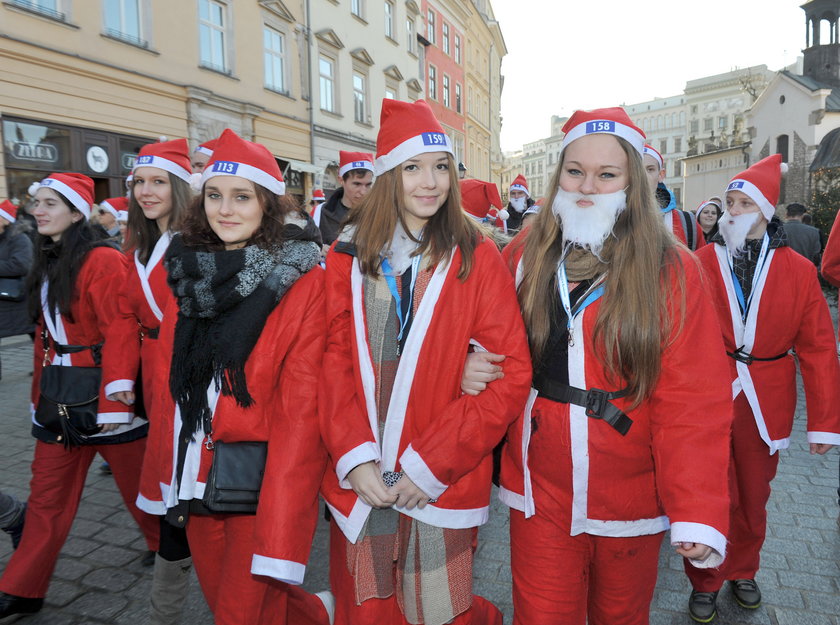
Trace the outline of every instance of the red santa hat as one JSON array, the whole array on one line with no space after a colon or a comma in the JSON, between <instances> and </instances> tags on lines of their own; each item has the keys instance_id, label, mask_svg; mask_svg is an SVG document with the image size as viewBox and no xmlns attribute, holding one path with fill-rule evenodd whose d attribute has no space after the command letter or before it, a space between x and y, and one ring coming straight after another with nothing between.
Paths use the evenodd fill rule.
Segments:
<instances>
[{"instance_id":1,"label":"red santa hat","mask_svg":"<svg viewBox=\"0 0 840 625\"><path fill-rule=\"evenodd\" d=\"M278 195L285 195L285 185L282 174L275 158L265 146L243 139L230 129L226 129L219 138L212 155L205 168L202 178L202 186L210 179L217 176L237 176L251 181Z\"/></svg>"},{"instance_id":2,"label":"red santa hat","mask_svg":"<svg viewBox=\"0 0 840 625\"><path fill-rule=\"evenodd\" d=\"M53 173L44 179L31 185L28 190L30 195L34 196L40 188L47 187L60 194L74 207L89 220L91 212L91 207L94 201L94 181L86 175L75 173Z\"/></svg>"},{"instance_id":3,"label":"red santa hat","mask_svg":"<svg viewBox=\"0 0 840 625\"><path fill-rule=\"evenodd\" d=\"M369 153L359 152L339 151L340 160L339 165L339 176L343 176L348 172L354 169L364 169L374 172L373 155Z\"/></svg>"},{"instance_id":4,"label":"red santa hat","mask_svg":"<svg viewBox=\"0 0 840 625\"><path fill-rule=\"evenodd\" d=\"M141 148L132 170L132 175L140 167L155 167L171 173L189 184L194 182L192 175L190 156L187 139L178 139L147 144Z\"/></svg>"},{"instance_id":5,"label":"red santa hat","mask_svg":"<svg viewBox=\"0 0 840 625\"><path fill-rule=\"evenodd\" d=\"M214 150L218 139L212 139L199 145L195 148L194 152L202 153L208 156L212 156Z\"/></svg>"},{"instance_id":6,"label":"red santa hat","mask_svg":"<svg viewBox=\"0 0 840 625\"><path fill-rule=\"evenodd\" d=\"M633 123L625 111L619 107L614 107L587 111L577 110L569 119L561 130L565 135L562 143L561 150L566 148L570 143L584 136L591 134L611 134L622 138L629 142L639 153L643 154L645 142L645 133Z\"/></svg>"},{"instance_id":7,"label":"red santa hat","mask_svg":"<svg viewBox=\"0 0 840 625\"><path fill-rule=\"evenodd\" d=\"M414 104L385 98L382 102L379 132L377 138L377 154L374 167L374 174L379 175L396 167L407 160L422 153L443 152L454 154L451 141L434 115L428 104L423 100L417 100Z\"/></svg>"},{"instance_id":8,"label":"red santa hat","mask_svg":"<svg viewBox=\"0 0 840 625\"><path fill-rule=\"evenodd\" d=\"M120 219L120 212L127 212L128 204L128 199L124 196L119 197L109 198L99 203L100 208L109 212L118 220Z\"/></svg>"},{"instance_id":9,"label":"red santa hat","mask_svg":"<svg viewBox=\"0 0 840 625\"><path fill-rule=\"evenodd\" d=\"M315 189L312 193L311 201L318 202L325 202L326 200L324 192L322 189Z\"/></svg>"},{"instance_id":10,"label":"red santa hat","mask_svg":"<svg viewBox=\"0 0 840 625\"><path fill-rule=\"evenodd\" d=\"M781 176L787 172L788 166L782 162L781 154L774 154L759 161L733 178L727 187L725 192L734 191L739 191L744 193L758 205L765 218L769 221L774 215L779 196Z\"/></svg>"},{"instance_id":11,"label":"red santa hat","mask_svg":"<svg viewBox=\"0 0 840 625\"><path fill-rule=\"evenodd\" d=\"M527 197L530 197L530 194L525 176L520 173L514 180L511 184L509 188L511 190L517 190L524 191Z\"/></svg>"},{"instance_id":12,"label":"red santa hat","mask_svg":"<svg viewBox=\"0 0 840 625\"><path fill-rule=\"evenodd\" d=\"M0 217L12 223L16 221L17 217L18 207L14 205L11 201L7 199L0 204Z\"/></svg>"},{"instance_id":13,"label":"red santa hat","mask_svg":"<svg viewBox=\"0 0 840 625\"><path fill-rule=\"evenodd\" d=\"M503 204L497 186L493 183L474 179L460 180L462 207L468 214L480 221L489 221L497 218L508 219L507 211L502 209ZM500 213L506 213L503 218Z\"/></svg>"},{"instance_id":14,"label":"red santa hat","mask_svg":"<svg viewBox=\"0 0 840 625\"><path fill-rule=\"evenodd\" d=\"M644 144L643 154L651 157L657 161L660 170L664 169L664 160L660 152L648 144Z\"/></svg>"}]
</instances>

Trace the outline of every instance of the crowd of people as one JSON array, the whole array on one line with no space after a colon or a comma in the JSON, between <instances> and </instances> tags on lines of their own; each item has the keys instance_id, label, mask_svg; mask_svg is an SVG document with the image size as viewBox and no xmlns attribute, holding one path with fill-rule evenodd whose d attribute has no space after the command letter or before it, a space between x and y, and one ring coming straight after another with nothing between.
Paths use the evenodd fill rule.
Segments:
<instances>
[{"instance_id":1,"label":"crowd of people","mask_svg":"<svg viewBox=\"0 0 840 625\"><path fill-rule=\"evenodd\" d=\"M462 178L450 140L426 103L383 100L375 154L341 151L336 189L328 198L316 188L307 210L286 193L282 173L268 149L228 131L190 151L186 139L150 143L140 150L124 196L95 203L93 180L79 173L55 172L31 187L34 230L27 235L22 208L0 203L0 337L28 333L33 337L32 432L36 440L28 502L0 493L0 527L10 534L16 549L0 577L0 619L41 610L57 559L78 509L88 468L98 452L108 463L126 506L145 537L153 579L149 606L152 624L178 623L192 568L217 624L502 624L500 609L472 591L478 527L488 520L493 482L509 511L515 624L646 625L665 531L693 587L687 606L691 618L704 624L715 620L717 594L726 581L744 610L761 606L756 576L766 529L766 507L780 454L789 444L796 401L796 362L805 384L810 452L821 455L840 442L840 374L834 328L816 275L823 245L801 227L802 205L787 207L791 226L775 217L783 168L779 154L754 163L693 212L682 211L664 181L663 159L620 107L576 112L565 124L562 152L544 198L532 198L524 175L513 180L504 205L495 183ZM314 595L301 590L321 497L330 521L330 589ZM840 280L840 228L829 237L822 263L827 279Z\"/></svg>"}]
</instances>

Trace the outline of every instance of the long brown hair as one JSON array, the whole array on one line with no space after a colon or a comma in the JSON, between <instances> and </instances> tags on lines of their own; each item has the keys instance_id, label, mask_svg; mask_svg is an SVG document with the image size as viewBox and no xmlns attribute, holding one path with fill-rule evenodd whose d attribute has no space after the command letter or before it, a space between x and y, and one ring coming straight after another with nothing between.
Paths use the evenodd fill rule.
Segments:
<instances>
[{"instance_id":1,"label":"long brown hair","mask_svg":"<svg viewBox=\"0 0 840 625\"><path fill-rule=\"evenodd\" d=\"M381 261L381 253L391 239L399 221L408 234L403 215L404 209L402 175L401 165L378 176L369 192L355 209L350 211L346 224L355 226L352 240L356 248L356 252L363 274L378 275ZM422 255L428 254L432 266L450 258L453 246L459 247L462 255L461 268L457 277L464 279L468 276L472 266L474 252L480 237L480 230L473 220L461 209L460 187L453 156L447 155L450 188L446 200L439 210L427 222L419 249Z\"/></svg>"},{"instance_id":2,"label":"long brown hair","mask_svg":"<svg viewBox=\"0 0 840 625\"><path fill-rule=\"evenodd\" d=\"M605 289L594 330L596 353L605 367L609 381L620 386L624 381L634 408L652 393L660 373L662 351L673 327L669 312L669 302L671 297L670 272L676 273L680 294L684 297L684 272L676 250L676 243L665 229L638 152L626 140L616 137L627 156L629 179L626 208L619 216L601 254L609 266ZM562 155L549 184L550 193L542 210L524 236L522 260L523 280L519 288L519 300L527 330L534 364L540 364L548 338L557 295L556 272L563 248L561 227L551 208L558 188L564 160Z\"/></svg>"},{"instance_id":3,"label":"long brown hair","mask_svg":"<svg viewBox=\"0 0 840 625\"><path fill-rule=\"evenodd\" d=\"M263 213L261 224L248 241L246 245L255 245L266 248L283 242L287 216L302 210L298 203L289 195L278 196L261 185L252 182L259 203ZM188 246L201 247L218 251L224 249L224 243L212 229L208 221L204 207L204 193L202 188L202 193L196 197L184 217L181 230L184 242Z\"/></svg>"},{"instance_id":4,"label":"long brown hair","mask_svg":"<svg viewBox=\"0 0 840 625\"><path fill-rule=\"evenodd\" d=\"M129 199L127 228L124 248L128 250L136 250L142 263L147 263L161 235L160 230L155 220L146 218L132 189ZM167 172L171 188L171 200L172 206L169 218L169 231L176 231L180 228L181 222L193 198L193 194L189 184L171 172Z\"/></svg>"}]
</instances>

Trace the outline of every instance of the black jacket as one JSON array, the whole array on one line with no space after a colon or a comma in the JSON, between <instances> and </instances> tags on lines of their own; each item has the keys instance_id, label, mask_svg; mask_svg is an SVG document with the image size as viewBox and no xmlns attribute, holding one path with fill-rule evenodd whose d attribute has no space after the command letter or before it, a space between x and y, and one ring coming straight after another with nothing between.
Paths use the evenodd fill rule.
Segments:
<instances>
[{"instance_id":1,"label":"black jacket","mask_svg":"<svg viewBox=\"0 0 840 625\"><path fill-rule=\"evenodd\" d=\"M321 208L320 212L319 227L322 239L324 245L331 245L338 236L341 226L347 215L350 209L344 205L342 201L344 188L339 188L334 191L330 197Z\"/></svg>"},{"instance_id":2,"label":"black jacket","mask_svg":"<svg viewBox=\"0 0 840 625\"><path fill-rule=\"evenodd\" d=\"M0 278L26 278L32 266L34 254L32 244L22 224L15 223L7 227L0 236ZM0 338L34 332L34 325L29 316L27 300L19 302L0 300Z\"/></svg>"}]
</instances>

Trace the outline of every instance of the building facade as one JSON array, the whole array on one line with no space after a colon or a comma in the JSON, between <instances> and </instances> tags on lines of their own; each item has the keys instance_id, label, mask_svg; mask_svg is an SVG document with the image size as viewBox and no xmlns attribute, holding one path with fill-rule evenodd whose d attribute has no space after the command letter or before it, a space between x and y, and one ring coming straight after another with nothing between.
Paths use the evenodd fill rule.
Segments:
<instances>
[{"instance_id":1,"label":"building facade","mask_svg":"<svg viewBox=\"0 0 840 625\"><path fill-rule=\"evenodd\" d=\"M231 128L246 138L261 142L271 150L286 175L288 192L303 197L308 191L307 164L311 162L311 152L306 63L306 13L304 0L268 0L237 4L230 0L160 3L149 0L7 0L0 4L0 115L3 143L0 159L0 196L24 201L29 184L54 171L77 171L91 176L96 184L96 200L124 193L124 180L141 145L162 137L187 137L192 147Z\"/></svg>"}]
</instances>

